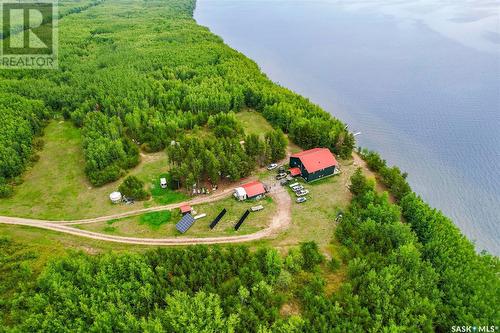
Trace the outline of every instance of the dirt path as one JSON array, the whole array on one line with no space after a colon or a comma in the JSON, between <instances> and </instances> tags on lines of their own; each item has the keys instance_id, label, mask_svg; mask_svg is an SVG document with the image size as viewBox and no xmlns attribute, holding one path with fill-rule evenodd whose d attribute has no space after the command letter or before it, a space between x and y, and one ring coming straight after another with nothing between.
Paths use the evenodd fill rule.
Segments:
<instances>
[{"instance_id":1,"label":"dirt path","mask_svg":"<svg viewBox=\"0 0 500 333\"><path fill-rule=\"evenodd\" d=\"M174 237L161 239L141 238L114 236L78 229L70 225L92 223L118 218L126 217L148 212L176 208L187 203L181 203L144 209L125 213L91 219L70 221L50 221L0 216L0 223L5 224L27 226L50 230L92 239L119 243L145 245L158 246L201 244L213 244L246 242L260 239L272 236L289 226L291 221L291 198L285 189L273 186L270 192L270 194L277 203L278 209L270 224L267 228L251 234L236 236L218 237L196 238ZM228 189L208 197L200 197L188 202L190 204L198 204L215 201L232 194L232 189Z\"/></svg>"}]
</instances>

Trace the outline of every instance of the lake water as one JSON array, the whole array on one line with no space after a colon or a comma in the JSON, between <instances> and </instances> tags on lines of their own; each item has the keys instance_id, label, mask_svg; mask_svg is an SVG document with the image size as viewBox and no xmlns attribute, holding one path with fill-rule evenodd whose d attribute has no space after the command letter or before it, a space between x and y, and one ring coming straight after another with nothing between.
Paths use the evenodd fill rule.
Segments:
<instances>
[{"instance_id":1,"label":"lake water","mask_svg":"<svg viewBox=\"0 0 500 333\"><path fill-rule=\"evenodd\" d=\"M271 79L305 96L348 124L351 130L363 132L357 138L358 144L378 151L391 164L397 165L409 173L409 180L414 190L432 205L451 217L469 239L475 241L478 250L486 249L495 254L500 255L500 34L500 1L429 0L379 1L354 0L332 1L276 0L272 1L216 0L198 0L195 19L223 38L227 44L254 59Z\"/></svg>"}]
</instances>

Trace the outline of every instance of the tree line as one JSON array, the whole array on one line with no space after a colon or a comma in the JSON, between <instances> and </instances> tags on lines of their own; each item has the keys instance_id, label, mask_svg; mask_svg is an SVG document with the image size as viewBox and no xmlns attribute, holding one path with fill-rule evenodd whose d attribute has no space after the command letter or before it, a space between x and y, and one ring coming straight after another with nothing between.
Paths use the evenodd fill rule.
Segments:
<instances>
[{"instance_id":1,"label":"tree line","mask_svg":"<svg viewBox=\"0 0 500 333\"><path fill-rule=\"evenodd\" d=\"M34 150L42 147L42 141L36 137L42 133L46 121L49 117L49 113L43 102L39 100L30 99L14 94L6 94L2 92L0 96L0 198L12 195L13 191L13 184L21 181L21 175L24 171L29 163L36 161L36 155Z\"/></svg>"},{"instance_id":2,"label":"tree line","mask_svg":"<svg viewBox=\"0 0 500 333\"><path fill-rule=\"evenodd\" d=\"M403 219L410 227L417 237L421 248L422 258L429 262L439 277L439 289L441 293L441 304L439 310L440 316L436 326L439 331L445 331L458 322L474 323L474 325L489 325L498 321L498 313L492 302L497 302L500 283L498 276L500 268L498 258L485 252L479 254L475 252L474 244L463 235L453 222L438 210L432 208L413 192L406 179L406 174L395 167L388 167L386 162L375 151L361 150L361 155L372 170L377 172L381 180L398 202Z\"/></svg>"}]
</instances>

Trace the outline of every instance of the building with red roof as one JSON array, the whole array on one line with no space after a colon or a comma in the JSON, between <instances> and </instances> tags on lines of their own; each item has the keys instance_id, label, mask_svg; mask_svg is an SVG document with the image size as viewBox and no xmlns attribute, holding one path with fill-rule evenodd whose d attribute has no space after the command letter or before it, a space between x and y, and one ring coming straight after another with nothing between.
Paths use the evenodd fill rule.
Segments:
<instances>
[{"instance_id":1,"label":"building with red roof","mask_svg":"<svg viewBox=\"0 0 500 333\"><path fill-rule=\"evenodd\" d=\"M234 196L239 200L254 199L258 199L264 196L266 192L266 190L264 186L264 184L259 181L253 181L240 186L242 187L235 188Z\"/></svg>"},{"instance_id":2,"label":"building with red roof","mask_svg":"<svg viewBox=\"0 0 500 333\"><path fill-rule=\"evenodd\" d=\"M298 168L302 177L308 182L335 174L336 168L339 167L335 157L328 148L313 148L290 156L290 172L293 169Z\"/></svg>"},{"instance_id":3,"label":"building with red roof","mask_svg":"<svg viewBox=\"0 0 500 333\"><path fill-rule=\"evenodd\" d=\"M189 213L192 211L192 207L189 205L184 205L180 207L180 211L182 215Z\"/></svg>"}]
</instances>

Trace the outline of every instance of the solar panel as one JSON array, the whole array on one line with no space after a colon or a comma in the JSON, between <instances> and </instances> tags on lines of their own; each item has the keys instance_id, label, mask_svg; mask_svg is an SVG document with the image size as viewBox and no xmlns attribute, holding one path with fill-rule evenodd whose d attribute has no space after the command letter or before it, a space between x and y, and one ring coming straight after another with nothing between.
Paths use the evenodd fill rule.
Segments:
<instances>
[{"instance_id":1,"label":"solar panel","mask_svg":"<svg viewBox=\"0 0 500 333\"><path fill-rule=\"evenodd\" d=\"M250 213L249 209L248 211L247 209L245 212L238 222L235 226L235 230L238 230L244 221L248 216Z\"/></svg>"},{"instance_id":2,"label":"solar panel","mask_svg":"<svg viewBox=\"0 0 500 333\"><path fill-rule=\"evenodd\" d=\"M224 208L213 221L210 225L210 229L213 229L218 223L226 213L227 212L225 208Z\"/></svg>"},{"instance_id":3,"label":"solar panel","mask_svg":"<svg viewBox=\"0 0 500 333\"><path fill-rule=\"evenodd\" d=\"M189 214L184 215L180 221L176 224L176 228L179 232L184 233L192 226L195 221L195 220L192 215L188 213Z\"/></svg>"}]
</instances>

